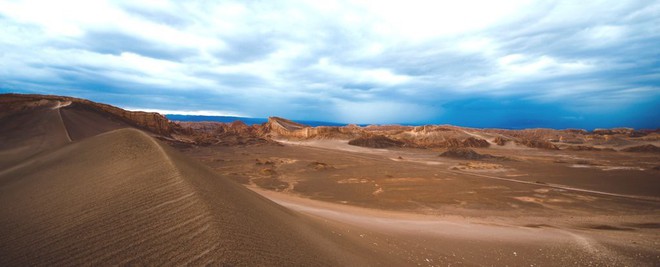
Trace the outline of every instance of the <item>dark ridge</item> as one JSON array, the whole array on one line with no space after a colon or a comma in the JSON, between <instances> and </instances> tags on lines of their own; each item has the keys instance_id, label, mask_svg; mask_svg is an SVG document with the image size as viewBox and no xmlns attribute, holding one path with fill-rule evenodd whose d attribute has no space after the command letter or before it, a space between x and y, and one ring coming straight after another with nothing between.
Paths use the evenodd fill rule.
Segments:
<instances>
[{"instance_id":1,"label":"dark ridge","mask_svg":"<svg viewBox=\"0 0 660 267\"><path fill-rule=\"evenodd\" d=\"M476 160L490 158L494 158L494 156L486 154L480 154L471 149L467 148L459 148L452 147L438 156L445 157L463 159Z\"/></svg>"},{"instance_id":2,"label":"dark ridge","mask_svg":"<svg viewBox=\"0 0 660 267\"><path fill-rule=\"evenodd\" d=\"M646 144L646 145L635 146L626 148L621 150L621 151L628 152L633 152L652 153L660 153L660 147L650 144Z\"/></svg>"},{"instance_id":3,"label":"dark ridge","mask_svg":"<svg viewBox=\"0 0 660 267\"><path fill-rule=\"evenodd\" d=\"M377 148L400 147L404 145L404 142L399 141L391 139L382 135L375 135L377 136L366 137L362 137L348 141L349 146L350 145L366 147Z\"/></svg>"}]
</instances>

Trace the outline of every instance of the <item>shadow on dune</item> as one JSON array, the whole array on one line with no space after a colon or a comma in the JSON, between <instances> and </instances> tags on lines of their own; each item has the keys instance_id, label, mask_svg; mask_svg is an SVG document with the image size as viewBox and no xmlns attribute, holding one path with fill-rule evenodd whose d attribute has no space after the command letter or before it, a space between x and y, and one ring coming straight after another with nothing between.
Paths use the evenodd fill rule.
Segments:
<instances>
[{"instance_id":1,"label":"shadow on dune","mask_svg":"<svg viewBox=\"0 0 660 267\"><path fill-rule=\"evenodd\" d=\"M272 202L188 159L139 130L128 128L109 132L64 146L51 152L37 156L32 163L0 176L0 247L1 265L154 264L171 264L326 265L368 263L370 257L367 251L331 235L331 231Z\"/></svg>"}]
</instances>

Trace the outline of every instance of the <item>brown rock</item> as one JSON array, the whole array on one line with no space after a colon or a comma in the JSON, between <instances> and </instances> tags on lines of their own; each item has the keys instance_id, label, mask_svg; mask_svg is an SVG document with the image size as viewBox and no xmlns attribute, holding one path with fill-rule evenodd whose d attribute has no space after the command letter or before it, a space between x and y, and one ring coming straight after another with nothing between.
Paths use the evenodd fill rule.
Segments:
<instances>
[{"instance_id":1,"label":"brown rock","mask_svg":"<svg viewBox=\"0 0 660 267\"><path fill-rule=\"evenodd\" d=\"M547 141L531 139L523 139L519 141L516 143L523 145L527 146L527 147L544 149L555 150L559 150L559 148L553 144Z\"/></svg>"},{"instance_id":2,"label":"brown rock","mask_svg":"<svg viewBox=\"0 0 660 267\"><path fill-rule=\"evenodd\" d=\"M445 157L463 159L475 160L487 158L493 157L489 155L483 155L478 153L471 149L467 148L458 148L452 147L454 148L450 148L438 156Z\"/></svg>"},{"instance_id":3,"label":"brown rock","mask_svg":"<svg viewBox=\"0 0 660 267\"><path fill-rule=\"evenodd\" d=\"M511 140L506 139L502 137L499 136L497 137L492 141L495 143L500 146L502 146L506 145L507 142Z\"/></svg>"},{"instance_id":4,"label":"brown rock","mask_svg":"<svg viewBox=\"0 0 660 267\"><path fill-rule=\"evenodd\" d=\"M470 147L481 148L488 147L491 145L485 140L473 137L469 137L462 141L462 146L465 147Z\"/></svg>"},{"instance_id":5,"label":"brown rock","mask_svg":"<svg viewBox=\"0 0 660 267\"><path fill-rule=\"evenodd\" d=\"M399 141L391 139L382 135L378 135L374 136L368 137L363 137L351 140L347 143L350 145L366 147L377 148L400 147L404 145L404 142Z\"/></svg>"},{"instance_id":6,"label":"brown rock","mask_svg":"<svg viewBox=\"0 0 660 267\"><path fill-rule=\"evenodd\" d=\"M621 150L621 151L628 152L633 152L652 153L660 153L660 147L650 144L646 144L646 145L635 146L626 148Z\"/></svg>"},{"instance_id":7,"label":"brown rock","mask_svg":"<svg viewBox=\"0 0 660 267\"><path fill-rule=\"evenodd\" d=\"M170 122L167 118L160 114L151 112L129 111L110 105L98 103L84 99L70 97L46 95L32 95L10 94L5 94L0 101L2 103L0 111L0 117L9 115L18 111L36 108L54 107L64 103L68 104L64 108L78 108L96 111L127 123L128 124L162 136L169 136L177 130L181 130L177 124Z\"/></svg>"},{"instance_id":8,"label":"brown rock","mask_svg":"<svg viewBox=\"0 0 660 267\"><path fill-rule=\"evenodd\" d=\"M579 151L601 151L602 149L590 146L583 146L579 145L577 146L569 146L565 148L566 150Z\"/></svg>"},{"instance_id":9,"label":"brown rock","mask_svg":"<svg viewBox=\"0 0 660 267\"><path fill-rule=\"evenodd\" d=\"M438 156L442 157L446 157L459 159L474 160L489 159L501 161L510 161L511 159L506 157L490 155L491 154L480 154L469 148L450 148Z\"/></svg>"}]
</instances>

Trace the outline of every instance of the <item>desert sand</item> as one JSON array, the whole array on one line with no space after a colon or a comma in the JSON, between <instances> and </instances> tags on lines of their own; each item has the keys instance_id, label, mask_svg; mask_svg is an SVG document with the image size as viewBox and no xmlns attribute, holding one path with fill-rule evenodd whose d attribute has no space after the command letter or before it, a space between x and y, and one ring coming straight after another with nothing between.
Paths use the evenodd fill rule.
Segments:
<instances>
[{"instance_id":1,"label":"desert sand","mask_svg":"<svg viewBox=\"0 0 660 267\"><path fill-rule=\"evenodd\" d=\"M413 263L444 266L450 264L559 266L564 265L653 265L659 258L658 227L658 207L657 175L633 169L596 170L564 166L551 160L558 155L533 150L524 152L533 156L533 160L468 161L465 169L454 169L467 161L440 157L435 152L415 149L373 149L348 146L342 142L330 140L318 140L307 142L284 142L285 146L267 145L252 147L201 147L188 149L183 152L198 159L216 170L286 207L348 228L341 235L371 236L371 244L378 244L385 254L403 255ZM512 157L522 154L517 151L489 151L498 155ZM394 244L384 248L382 244ZM655 160L652 154L648 160Z\"/></svg>"},{"instance_id":2,"label":"desert sand","mask_svg":"<svg viewBox=\"0 0 660 267\"><path fill-rule=\"evenodd\" d=\"M574 149L545 149L526 146L528 140L484 147L483 140L495 143L499 133L471 130L441 130L464 139L448 139L442 143L472 146L468 152L449 153L446 147L409 147L402 141L378 148L349 145L349 138L328 135L323 138L291 137L288 131L307 134L313 131L285 121L281 128L266 125L269 132L239 124L231 125L199 124L195 127L224 130L216 137L161 119L157 114L127 113L112 107L98 107L76 99L7 96L0 114L0 266L111 265L370 266L447 266L462 265L563 266L572 265L595 266L652 266L660 263L660 188L658 167L660 159L657 153ZM616 149L657 141L647 138L618 141ZM172 135L162 133L178 128ZM550 147L547 142L533 144Z\"/></svg>"},{"instance_id":3,"label":"desert sand","mask_svg":"<svg viewBox=\"0 0 660 267\"><path fill-rule=\"evenodd\" d=\"M0 266L39 265L112 265L116 264L183 265L229 264L234 265L337 265L385 263L384 259L367 250L340 237L333 236L331 230L323 225L282 207L217 174L166 146L143 132L132 128L113 130L79 141L70 141L65 138L67 130L77 137L91 131L84 129L85 121L81 124L62 124L58 110L45 109L33 116L48 121L43 127L19 127L14 129L24 134L26 140L17 140L13 144L40 144L44 149L37 152L12 148L23 162L3 171L0 177L0 252ZM68 118L83 117L89 114L74 114ZM106 128L111 129L114 125L107 121ZM2 157L9 162L11 157Z\"/></svg>"}]
</instances>

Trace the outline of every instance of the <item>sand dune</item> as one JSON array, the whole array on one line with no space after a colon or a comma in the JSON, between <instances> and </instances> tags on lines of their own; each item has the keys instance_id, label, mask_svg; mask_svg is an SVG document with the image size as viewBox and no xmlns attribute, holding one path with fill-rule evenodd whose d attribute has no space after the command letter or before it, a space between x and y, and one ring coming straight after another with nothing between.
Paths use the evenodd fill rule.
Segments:
<instances>
[{"instance_id":1,"label":"sand dune","mask_svg":"<svg viewBox=\"0 0 660 267\"><path fill-rule=\"evenodd\" d=\"M0 170L5 169L22 162L28 158L41 152L53 149L69 143L69 139L58 110L44 108L34 110L28 113L22 113L0 120Z\"/></svg>"},{"instance_id":2,"label":"sand dune","mask_svg":"<svg viewBox=\"0 0 660 267\"><path fill-rule=\"evenodd\" d=\"M587 184L577 182L579 175L572 175L570 180L544 175L556 173L558 169L554 152L526 151L524 156L515 155L516 160L496 162L509 167L503 172L457 171L450 168L462 160L439 157L437 150L375 149L347 145L347 140L286 141L284 145L265 142L258 146L197 146L185 143L176 150L156 140L175 141L176 135L163 135L167 127L187 130L163 120L160 115L126 112L115 108L113 113L81 100L70 102L54 98L47 101L36 100L5 106L0 118L0 266L51 265L187 265L327 266L412 265L437 266L461 264L474 265L620 265L639 266L657 262L657 193L654 173L636 171L635 177L592 184L596 178L586 176ZM259 195L234 181L260 186L278 182L285 185L286 192L256 190ZM574 159L600 166L620 157L605 153L587 155L594 159ZM636 161L617 162L618 166L640 162L649 166L658 160L650 154L634 156ZM509 149L489 148L488 153L508 153ZM455 217L439 216L437 212L455 212ZM434 211L425 216L409 211ZM573 174L578 169L565 167ZM305 199L311 196L325 201ZM354 207L356 203L368 208Z\"/></svg>"},{"instance_id":3,"label":"sand dune","mask_svg":"<svg viewBox=\"0 0 660 267\"><path fill-rule=\"evenodd\" d=\"M75 143L41 156L32 164L0 176L0 255L0 265L147 264L151 265L172 264L293 265L336 265L365 263L365 251L332 235L330 231L228 180L189 160L159 143L141 131L133 129L123 129L110 132Z\"/></svg>"},{"instance_id":4,"label":"sand dune","mask_svg":"<svg viewBox=\"0 0 660 267\"><path fill-rule=\"evenodd\" d=\"M81 140L85 138L91 137L104 132L129 127L125 122L119 121L107 115L101 114L100 112L85 108L82 106L73 105L65 108L59 108L62 120L69 135L72 140Z\"/></svg>"}]
</instances>

